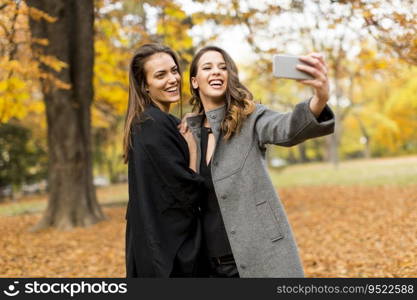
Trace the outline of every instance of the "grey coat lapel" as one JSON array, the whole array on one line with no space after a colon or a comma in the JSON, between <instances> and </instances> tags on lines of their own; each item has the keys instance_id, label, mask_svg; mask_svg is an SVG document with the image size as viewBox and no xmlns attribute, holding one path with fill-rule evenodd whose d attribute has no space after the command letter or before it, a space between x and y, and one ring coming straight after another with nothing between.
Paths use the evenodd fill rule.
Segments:
<instances>
[{"instance_id":1,"label":"grey coat lapel","mask_svg":"<svg viewBox=\"0 0 417 300\"><path fill-rule=\"evenodd\" d=\"M214 151L212 159L214 158L216 151L217 146L221 135L221 123L224 119L226 106L224 105L220 107L206 112L205 111L205 115L209 123L216 140L216 147ZM196 116L188 117L186 121L196 141L197 145L197 165L196 169L198 174L200 172L201 148L201 126L204 119L204 116L201 114Z\"/></svg>"}]
</instances>

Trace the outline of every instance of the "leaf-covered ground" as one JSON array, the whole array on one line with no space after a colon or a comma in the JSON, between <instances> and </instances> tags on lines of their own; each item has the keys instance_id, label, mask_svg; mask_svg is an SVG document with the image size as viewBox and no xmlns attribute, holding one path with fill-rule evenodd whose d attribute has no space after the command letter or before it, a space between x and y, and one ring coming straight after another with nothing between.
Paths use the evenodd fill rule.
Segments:
<instances>
[{"instance_id":1,"label":"leaf-covered ground","mask_svg":"<svg viewBox=\"0 0 417 300\"><path fill-rule=\"evenodd\" d=\"M281 189L279 193L285 205L298 243L307 277L417 277L417 186L397 187L380 186L372 187L320 187L300 187ZM87 228L78 228L65 233L50 229L32 234L27 230L39 220L41 214L29 214L6 217L0 217L0 276L5 277L125 277L124 252L125 206L103 208L108 220Z\"/></svg>"},{"instance_id":2,"label":"leaf-covered ground","mask_svg":"<svg viewBox=\"0 0 417 300\"><path fill-rule=\"evenodd\" d=\"M308 277L417 277L417 186L399 187L378 186L372 187L333 187L296 188L283 190L281 194L286 207L299 245L304 266Z\"/></svg>"}]
</instances>

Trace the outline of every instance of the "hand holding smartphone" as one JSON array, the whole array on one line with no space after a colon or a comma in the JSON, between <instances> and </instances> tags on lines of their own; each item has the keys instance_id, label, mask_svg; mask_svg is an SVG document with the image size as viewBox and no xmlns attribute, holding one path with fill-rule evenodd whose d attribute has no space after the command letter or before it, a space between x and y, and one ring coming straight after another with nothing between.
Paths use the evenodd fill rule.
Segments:
<instances>
[{"instance_id":1,"label":"hand holding smartphone","mask_svg":"<svg viewBox=\"0 0 417 300\"><path fill-rule=\"evenodd\" d=\"M299 70L295 67L299 64L310 66L310 65L300 60L297 56L289 55L283 55L274 55L273 60L273 75L279 78L296 79L303 80L314 79L313 76L305 72Z\"/></svg>"}]
</instances>

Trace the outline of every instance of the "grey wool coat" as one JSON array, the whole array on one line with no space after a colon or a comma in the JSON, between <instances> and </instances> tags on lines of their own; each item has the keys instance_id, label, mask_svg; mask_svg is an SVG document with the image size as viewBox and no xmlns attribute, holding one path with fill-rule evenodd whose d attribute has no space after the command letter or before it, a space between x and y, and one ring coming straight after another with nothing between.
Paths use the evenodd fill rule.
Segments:
<instances>
[{"instance_id":1,"label":"grey wool coat","mask_svg":"<svg viewBox=\"0 0 417 300\"><path fill-rule=\"evenodd\" d=\"M331 134L334 130L335 121L333 113L327 105L318 118L314 116L309 107L310 99L296 105L292 112L284 113L274 112L263 105L257 104L255 110L244 122L241 130L228 140L223 139L220 126L225 114L225 106L205 112L216 140L216 146L212 159L211 167L213 183L227 234L238 269L240 277L272 277L276 278L287 277L303 277L304 274L296 243L284 209L269 177L265 160L265 145L274 144L288 147L301 143L307 139ZM200 139L201 122L204 118L203 114L187 118L187 123L198 145L197 162L201 158Z\"/></svg>"}]
</instances>

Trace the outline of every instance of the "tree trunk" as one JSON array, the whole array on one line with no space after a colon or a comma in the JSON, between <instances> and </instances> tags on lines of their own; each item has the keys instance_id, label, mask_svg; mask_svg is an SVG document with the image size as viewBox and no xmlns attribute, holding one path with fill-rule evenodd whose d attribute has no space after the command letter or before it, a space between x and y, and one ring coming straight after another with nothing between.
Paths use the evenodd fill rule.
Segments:
<instances>
[{"instance_id":1,"label":"tree trunk","mask_svg":"<svg viewBox=\"0 0 417 300\"><path fill-rule=\"evenodd\" d=\"M76 226L87 226L98 222L105 218L97 201L92 173L91 124L90 112L93 95L93 85L92 80L94 59L93 36L94 7L93 0L28 0L28 5L35 7L45 12L49 15L57 18L56 22L30 20L32 36L38 38L46 38L50 43L46 46L33 46L34 52L41 50L42 54L53 56L69 65L58 72L45 65L41 65L42 69L56 78L71 85L71 89L63 89L56 86L47 78L42 80L42 86L47 117L49 160L49 197L48 206L41 220L32 230L36 230L51 226L61 229L69 229Z\"/></svg>"},{"instance_id":2,"label":"tree trunk","mask_svg":"<svg viewBox=\"0 0 417 300\"><path fill-rule=\"evenodd\" d=\"M341 125L337 116L337 114L335 114L335 122L336 120L334 132L330 137L329 142L331 143L329 144L330 150L329 148L330 159L335 169L338 169L339 165L339 154L338 152L340 143L341 135Z\"/></svg>"},{"instance_id":3,"label":"tree trunk","mask_svg":"<svg viewBox=\"0 0 417 300\"><path fill-rule=\"evenodd\" d=\"M314 160L320 162L318 161L323 161L323 156L321 150L321 149L323 146L323 145L320 139L312 139L312 141L314 152Z\"/></svg>"},{"instance_id":4,"label":"tree trunk","mask_svg":"<svg viewBox=\"0 0 417 300\"><path fill-rule=\"evenodd\" d=\"M342 89L340 85L339 78L339 69L340 63L339 59L336 59L334 65L334 70L335 74L334 78L335 90L336 101L335 114L334 112L335 118L335 124L334 133L330 137L330 143L329 147L330 159L335 169L337 169L339 165L339 154L338 152L339 148L339 144L341 135L340 128L341 124L340 122L341 110L340 101L343 94Z\"/></svg>"},{"instance_id":5,"label":"tree trunk","mask_svg":"<svg viewBox=\"0 0 417 300\"><path fill-rule=\"evenodd\" d=\"M288 148L288 156L287 158L288 162L292 164L297 163L297 160L294 154L292 146L291 148Z\"/></svg>"},{"instance_id":6,"label":"tree trunk","mask_svg":"<svg viewBox=\"0 0 417 300\"><path fill-rule=\"evenodd\" d=\"M299 152L300 156L300 162L303 163L309 162L309 157L308 159L306 151L307 149L305 141L304 143L299 144L298 147Z\"/></svg>"},{"instance_id":7,"label":"tree trunk","mask_svg":"<svg viewBox=\"0 0 417 300\"><path fill-rule=\"evenodd\" d=\"M356 116L356 118L358 121L361 132L364 139L363 143L365 147L364 152L364 157L368 159L371 158L370 140L371 138L365 125L359 117L360 116Z\"/></svg>"}]
</instances>

